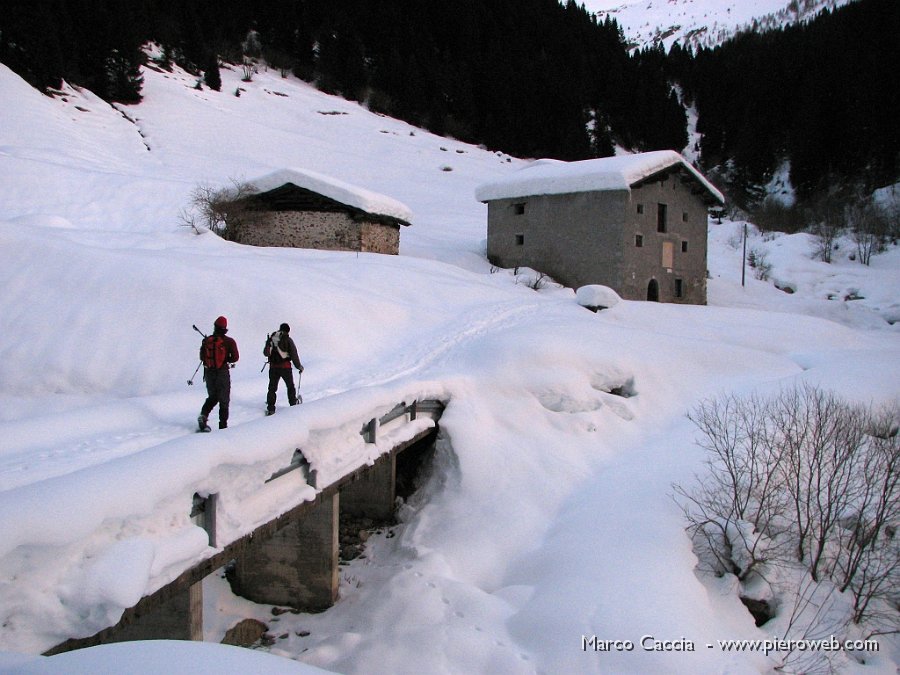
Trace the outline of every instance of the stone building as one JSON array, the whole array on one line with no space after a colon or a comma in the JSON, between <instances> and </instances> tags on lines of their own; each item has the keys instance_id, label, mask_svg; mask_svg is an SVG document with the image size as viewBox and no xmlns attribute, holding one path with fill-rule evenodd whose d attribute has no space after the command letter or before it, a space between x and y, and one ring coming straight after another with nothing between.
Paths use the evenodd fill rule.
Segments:
<instances>
[{"instance_id":1,"label":"stone building","mask_svg":"<svg viewBox=\"0 0 900 675\"><path fill-rule=\"evenodd\" d=\"M502 179L478 187L475 197L488 205L487 253L491 263L507 268L520 266L534 268L573 288L595 283L613 288L623 299L706 304L707 244L707 213L710 206L725 204L723 195L677 152L660 151L568 163L542 159Z\"/></svg>"},{"instance_id":2,"label":"stone building","mask_svg":"<svg viewBox=\"0 0 900 675\"><path fill-rule=\"evenodd\" d=\"M412 214L406 206L395 200L348 184L324 175L305 170L283 169L249 182L251 193L246 199L246 212L242 214L240 228L234 240L244 244L259 246L274 246L398 254L401 227L410 225Z\"/></svg>"}]
</instances>

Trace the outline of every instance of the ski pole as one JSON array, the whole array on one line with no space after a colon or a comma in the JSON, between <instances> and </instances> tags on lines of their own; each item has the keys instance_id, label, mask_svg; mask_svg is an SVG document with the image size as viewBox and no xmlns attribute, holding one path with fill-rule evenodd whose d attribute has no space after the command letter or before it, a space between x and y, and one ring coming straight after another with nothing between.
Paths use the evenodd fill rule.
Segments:
<instances>
[{"instance_id":1,"label":"ski pole","mask_svg":"<svg viewBox=\"0 0 900 675\"><path fill-rule=\"evenodd\" d=\"M199 370L202 364L202 360L198 365L193 375L187 382L188 385L193 385L193 380ZM198 329L196 325L192 323L192 328L202 336L206 339L208 336Z\"/></svg>"},{"instance_id":2,"label":"ski pole","mask_svg":"<svg viewBox=\"0 0 900 675\"><path fill-rule=\"evenodd\" d=\"M194 373L190 379L187 382L188 385L193 385L193 380L199 370L201 365L202 365L202 361L201 363L198 363L198 365Z\"/></svg>"}]
</instances>

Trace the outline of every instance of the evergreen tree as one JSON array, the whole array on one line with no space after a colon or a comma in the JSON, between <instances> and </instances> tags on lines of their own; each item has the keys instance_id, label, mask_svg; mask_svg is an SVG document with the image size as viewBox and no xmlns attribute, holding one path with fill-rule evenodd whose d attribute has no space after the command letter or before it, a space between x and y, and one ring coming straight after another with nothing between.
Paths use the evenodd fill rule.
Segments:
<instances>
[{"instance_id":1,"label":"evergreen tree","mask_svg":"<svg viewBox=\"0 0 900 675\"><path fill-rule=\"evenodd\" d=\"M365 53L363 44L353 23L345 16L339 16L335 23L325 28L320 35L316 65L319 87L327 93L339 94L349 99L358 101L364 98L367 82L367 74L365 70Z\"/></svg>"},{"instance_id":2,"label":"evergreen tree","mask_svg":"<svg viewBox=\"0 0 900 675\"><path fill-rule=\"evenodd\" d=\"M107 57L105 63L105 85L102 90L102 95L107 101L131 104L140 102L142 98L141 92L143 81L140 69L141 57L136 54L125 54L114 48Z\"/></svg>"},{"instance_id":3,"label":"evergreen tree","mask_svg":"<svg viewBox=\"0 0 900 675\"><path fill-rule=\"evenodd\" d=\"M214 52L208 56L204 70L204 82L209 88L216 91L220 91L222 84L218 57Z\"/></svg>"}]
</instances>

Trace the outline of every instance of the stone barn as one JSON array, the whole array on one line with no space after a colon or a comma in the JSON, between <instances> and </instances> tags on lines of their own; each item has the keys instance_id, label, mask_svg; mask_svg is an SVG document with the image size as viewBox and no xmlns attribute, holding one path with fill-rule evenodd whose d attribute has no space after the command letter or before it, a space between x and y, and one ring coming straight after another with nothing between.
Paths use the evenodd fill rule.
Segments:
<instances>
[{"instance_id":1,"label":"stone barn","mask_svg":"<svg viewBox=\"0 0 900 675\"><path fill-rule=\"evenodd\" d=\"M521 266L536 269L573 288L596 283L613 288L623 299L706 304L708 208L725 204L723 195L681 155L670 150L574 162L539 160L499 180L479 186L475 197L488 205L487 252L490 262L505 268Z\"/></svg>"},{"instance_id":2,"label":"stone barn","mask_svg":"<svg viewBox=\"0 0 900 675\"><path fill-rule=\"evenodd\" d=\"M306 170L283 169L249 182L251 193L245 200L246 210L241 214L239 230L234 239L240 243L257 246L272 246L398 254L401 227L410 226L411 212L405 205L391 198L353 186L327 176Z\"/></svg>"}]
</instances>

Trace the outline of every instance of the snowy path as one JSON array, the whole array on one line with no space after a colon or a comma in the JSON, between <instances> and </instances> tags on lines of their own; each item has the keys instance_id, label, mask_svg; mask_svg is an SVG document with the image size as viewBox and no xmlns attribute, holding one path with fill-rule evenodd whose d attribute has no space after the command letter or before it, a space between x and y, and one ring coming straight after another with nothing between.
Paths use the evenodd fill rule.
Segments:
<instances>
[{"instance_id":1,"label":"snowy path","mask_svg":"<svg viewBox=\"0 0 900 675\"><path fill-rule=\"evenodd\" d=\"M16 420L0 423L0 491L77 471L137 452L195 432L195 418L206 392L199 373L193 388L176 392L89 404L68 411L37 414L26 420ZM412 335L372 360L373 368L364 372L348 372L313 389L307 389L301 380L301 392L306 402L360 388L374 386L436 372L468 343L485 335L528 322L547 307L539 298L527 302L509 301L481 307L462 317L453 317L421 334ZM267 378L265 372L257 378L233 381L230 428L263 417ZM286 395L282 386L279 391L279 403L283 406ZM249 368L252 364L241 362L238 367Z\"/></svg>"}]
</instances>

